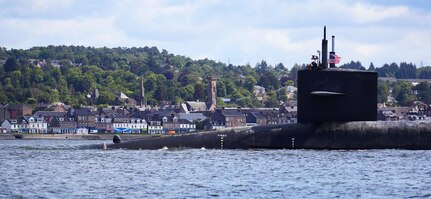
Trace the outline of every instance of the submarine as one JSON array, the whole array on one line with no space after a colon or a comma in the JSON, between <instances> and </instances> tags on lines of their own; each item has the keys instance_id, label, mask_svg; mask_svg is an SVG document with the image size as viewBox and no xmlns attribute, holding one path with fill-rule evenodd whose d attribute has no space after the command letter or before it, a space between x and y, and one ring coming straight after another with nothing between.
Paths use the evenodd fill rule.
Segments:
<instances>
[{"instance_id":1,"label":"submarine","mask_svg":"<svg viewBox=\"0 0 431 199\"><path fill-rule=\"evenodd\" d=\"M298 123L247 127L229 128L174 135L163 135L122 142L120 136L114 135L113 143L105 147L109 149L160 149L164 148L231 149L307 149L330 150L379 149L396 149L427 150L431 149L431 123L414 121L377 121L377 72L336 68L334 60L335 56L334 39L332 35L332 51L328 53L328 44L326 37L326 25L323 32L321 59L316 56L312 57L312 63L305 69L298 71L298 107L297 111ZM328 64L328 54L330 58Z\"/></svg>"}]
</instances>

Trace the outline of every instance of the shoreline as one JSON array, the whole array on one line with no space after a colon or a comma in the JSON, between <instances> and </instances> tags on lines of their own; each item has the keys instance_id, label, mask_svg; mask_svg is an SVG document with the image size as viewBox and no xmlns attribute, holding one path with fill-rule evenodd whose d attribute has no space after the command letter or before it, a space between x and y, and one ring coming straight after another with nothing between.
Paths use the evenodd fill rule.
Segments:
<instances>
[{"instance_id":1,"label":"shoreline","mask_svg":"<svg viewBox=\"0 0 431 199\"><path fill-rule=\"evenodd\" d=\"M112 140L114 136L115 135L119 135L123 141L138 139L146 137L152 137L157 136L159 135L143 134L115 134L111 133L113 134L0 134L0 140L55 140Z\"/></svg>"}]
</instances>

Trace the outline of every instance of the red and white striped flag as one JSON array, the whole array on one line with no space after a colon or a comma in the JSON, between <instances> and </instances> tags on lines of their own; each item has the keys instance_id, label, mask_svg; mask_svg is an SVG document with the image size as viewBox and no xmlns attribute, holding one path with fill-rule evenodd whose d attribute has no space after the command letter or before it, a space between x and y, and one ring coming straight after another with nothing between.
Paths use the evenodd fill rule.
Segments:
<instances>
[{"instance_id":1,"label":"red and white striped flag","mask_svg":"<svg viewBox=\"0 0 431 199\"><path fill-rule=\"evenodd\" d=\"M332 63L335 64L339 64L341 59L341 57L335 54L330 54L329 63L332 64Z\"/></svg>"}]
</instances>

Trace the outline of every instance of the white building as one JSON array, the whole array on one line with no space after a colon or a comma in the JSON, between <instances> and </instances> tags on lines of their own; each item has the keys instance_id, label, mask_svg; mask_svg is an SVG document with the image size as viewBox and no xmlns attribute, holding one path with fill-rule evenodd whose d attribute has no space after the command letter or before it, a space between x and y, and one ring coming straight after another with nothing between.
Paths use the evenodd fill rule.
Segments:
<instances>
[{"instance_id":1,"label":"white building","mask_svg":"<svg viewBox=\"0 0 431 199\"><path fill-rule=\"evenodd\" d=\"M23 125L22 121L18 122L18 120L14 119L8 119L4 121L1 126L2 126L2 130L3 128L6 132L7 133L15 133L22 132L21 129L28 128L28 124L24 121L25 122Z\"/></svg>"},{"instance_id":2,"label":"white building","mask_svg":"<svg viewBox=\"0 0 431 199\"><path fill-rule=\"evenodd\" d=\"M179 119L179 126L180 124L179 132L191 132L196 131L196 125L192 122L189 121L185 119Z\"/></svg>"},{"instance_id":3,"label":"white building","mask_svg":"<svg viewBox=\"0 0 431 199\"><path fill-rule=\"evenodd\" d=\"M114 118L114 122L112 124L113 129L118 132L120 131L124 133L141 133L146 132L148 127L147 123L145 119L131 118L121 120L115 119Z\"/></svg>"},{"instance_id":4,"label":"white building","mask_svg":"<svg viewBox=\"0 0 431 199\"><path fill-rule=\"evenodd\" d=\"M11 133L17 132L22 133L47 133L48 131L48 126L47 122L41 117L25 116L21 119L13 119L5 120L2 124L2 128L6 129L6 132Z\"/></svg>"},{"instance_id":5,"label":"white building","mask_svg":"<svg viewBox=\"0 0 431 199\"><path fill-rule=\"evenodd\" d=\"M149 121L148 128L148 133L151 134L160 134L164 133L163 126L161 121Z\"/></svg>"},{"instance_id":6,"label":"white building","mask_svg":"<svg viewBox=\"0 0 431 199\"><path fill-rule=\"evenodd\" d=\"M48 125L46 121L45 121L43 117L23 116L25 117L23 118L27 121L28 125L28 132L31 133L47 133L48 131Z\"/></svg>"}]
</instances>

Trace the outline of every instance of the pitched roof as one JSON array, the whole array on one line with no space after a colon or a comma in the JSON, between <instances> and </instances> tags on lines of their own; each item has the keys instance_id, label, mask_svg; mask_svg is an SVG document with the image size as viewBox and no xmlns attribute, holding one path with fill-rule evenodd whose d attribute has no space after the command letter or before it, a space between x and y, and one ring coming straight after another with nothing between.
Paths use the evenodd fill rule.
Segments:
<instances>
[{"instance_id":1,"label":"pitched roof","mask_svg":"<svg viewBox=\"0 0 431 199\"><path fill-rule=\"evenodd\" d=\"M192 124L194 123L190 121L185 119L178 119L178 122L181 124Z\"/></svg>"},{"instance_id":2,"label":"pitched roof","mask_svg":"<svg viewBox=\"0 0 431 199\"><path fill-rule=\"evenodd\" d=\"M148 118L148 115L151 114L151 111L147 110L143 111L137 111L130 115L131 118Z\"/></svg>"},{"instance_id":3,"label":"pitched roof","mask_svg":"<svg viewBox=\"0 0 431 199\"><path fill-rule=\"evenodd\" d=\"M163 110L158 110L151 113L155 115L166 116L171 116L172 114L176 114L176 112L172 110L168 109L165 110L161 109Z\"/></svg>"},{"instance_id":4,"label":"pitched roof","mask_svg":"<svg viewBox=\"0 0 431 199\"><path fill-rule=\"evenodd\" d=\"M36 123L37 121L37 119L42 119L42 122L47 122L42 118L44 117L40 117L28 116L23 116L23 120L24 119L29 122L30 118L33 118Z\"/></svg>"},{"instance_id":5,"label":"pitched roof","mask_svg":"<svg viewBox=\"0 0 431 199\"><path fill-rule=\"evenodd\" d=\"M110 117L111 116L114 114L115 114L115 111L111 109L113 108L102 108L100 111L100 113L102 113Z\"/></svg>"},{"instance_id":6,"label":"pitched roof","mask_svg":"<svg viewBox=\"0 0 431 199\"><path fill-rule=\"evenodd\" d=\"M94 115L91 111L90 109L74 109L74 115L81 116L94 116Z\"/></svg>"},{"instance_id":7,"label":"pitched roof","mask_svg":"<svg viewBox=\"0 0 431 199\"><path fill-rule=\"evenodd\" d=\"M62 112L46 111L38 111L32 115L35 117L59 117L64 116L68 113L66 112Z\"/></svg>"},{"instance_id":8,"label":"pitched roof","mask_svg":"<svg viewBox=\"0 0 431 199\"><path fill-rule=\"evenodd\" d=\"M5 106L10 110L20 110L25 108L30 109L31 109L33 108L25 104L10 104Z\"/></svg>"},{"instance_id":9,"label":"pitched roof","mask_svg":"<svg viewBox=\"0 0 431 199\"><path fill-rule=\"evenodd\" d=\"M266 116L260 112L251 112L252 116L253 115L258 119L266 119Z\"/></svg>"},{"instance_id":10,"label":"pitched roof","mask_svg":"<svg viewBox=\"0 0 431 199\"><path fill-rule=\"evenodd\" d=\"M208 109L207 103L203 102L188 101L186 102L189 107L190 107L190 111L207 111Z\"/></svg>"},{"instance_id":11,"label":"pitched roof","mask_svg":"<svg viewBox=\"0 0 431 199\"><path fill-rule=\"evenodd\" d=\"M201 113L180 113L178 114L179 118L188 120L189 121L202 120L206 120L204 119L208 118Z\"/></svg>"},{"instance_id":12,"label":"pitched roof","mask_svg":"<svg viewBox=\"0 0 431 199\"><path fill-rule=\"evenodd\" d=\"M221 110L222 114L225 116L244 116L243 113L242 113L238 110Z\"/></svg>"},{"instance_id":13,"label":"pitched roof","mask_svg":"<svg viewBox=\"0 0 431 199\"><path fill-rule=\"evenodd\" d=\"M60 123L67 123L65 122L70 123L75 123L77 122L73 119L75 118L64 116L60 116L62 117L55 117L55 121L56 120Z\"/></svg>"},{"instance_id":14,"label":"pitched roof","mask_svg":"<svg viewBox=\"0 0 431 199\"><path fill-rule=\"evenodd\" d=\"M113 114L112 117L115 118L129 118L129 116L121 114Z\"/></svg>"}]
</instances>

